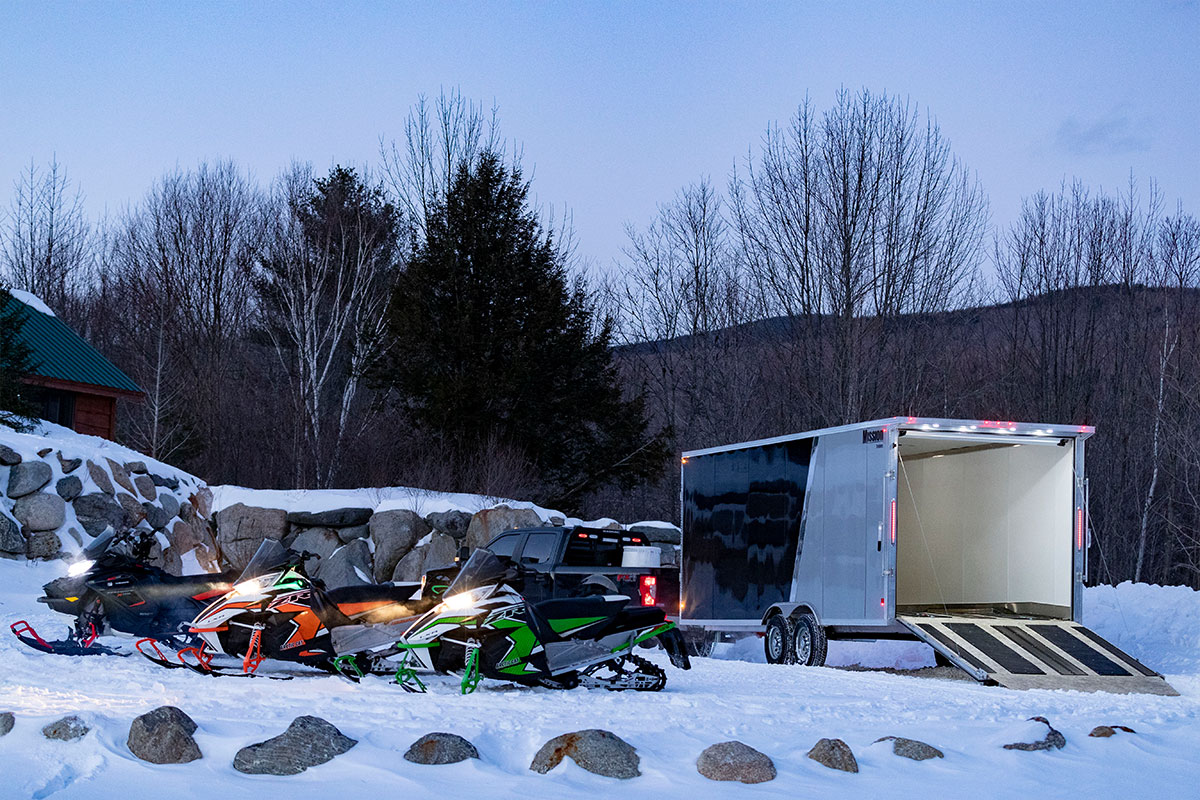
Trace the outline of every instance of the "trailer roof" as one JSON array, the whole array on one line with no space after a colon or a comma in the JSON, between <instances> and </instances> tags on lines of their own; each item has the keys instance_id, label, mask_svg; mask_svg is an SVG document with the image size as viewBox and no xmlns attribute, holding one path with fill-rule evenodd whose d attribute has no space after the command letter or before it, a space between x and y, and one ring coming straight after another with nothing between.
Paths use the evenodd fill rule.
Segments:
<instances>
[{"instance_id":1,"label":"trailer roof","mask_svg":"<svg viewBox=\"0 0 1200 800\"><path fill-rule=\"evenodd\" d=\"M1064 437L1084 439L1096 432L1093 426L1068 425L989 420L976 420L897 416L781 436L682 452L684 458L776 444L818 436L866 429L895 427L901 430L914 430L998 435Z\"/></svg>"}]
</instances>

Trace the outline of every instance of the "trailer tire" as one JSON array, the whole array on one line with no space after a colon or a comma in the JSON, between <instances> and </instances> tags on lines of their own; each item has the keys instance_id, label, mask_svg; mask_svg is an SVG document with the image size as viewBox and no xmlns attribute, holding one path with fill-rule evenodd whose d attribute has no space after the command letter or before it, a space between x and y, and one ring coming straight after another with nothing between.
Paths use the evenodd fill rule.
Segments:
<instances>
[{"instance_id":1,"label":"trailer tire","mask_svg":"<svg viewBox=\"0 0 1200 800\"><path fill-rule=\"evenodd\" d=\"M793 643L793 625L791 620L781 614L776 614L767 621L764 637L764 649L767 662L773 664L788 664L793 663L794 656Z\"/></svg>"},{"instance_id":2,"label":"trailer tire","mask_svg":"<svg viewBox=\"0 0 1200 800\"><path fill-rule=\"evenodd\" d=\"M792 633L791 662L804 666L823 666L826 660L827 648L827 638L824 629L818 622L814 615L806 612L799 615L793 620Z\"/></svg>"}]
</instances>

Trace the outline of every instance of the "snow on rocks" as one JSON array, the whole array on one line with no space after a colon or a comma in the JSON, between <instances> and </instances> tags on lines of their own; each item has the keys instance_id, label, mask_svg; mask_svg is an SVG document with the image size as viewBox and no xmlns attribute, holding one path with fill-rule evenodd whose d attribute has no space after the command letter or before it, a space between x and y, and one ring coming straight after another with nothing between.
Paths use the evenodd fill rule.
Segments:
<instances>
[{"instance_id":1,"label":"snow on rocks","mask_svg":"<svg viewBox=\"0 0 1200 800\"><path fill-rule=\"evenodd\" d=\"M298 774L310 768L327 762L353 748L359 742L346 736L332 724L318 717L305 715L295 718L284 733L260 743L249 745L238 751L233 762L234 769L245 774L291 775Z\"/></svg>"},{"instance_id":2,"label":"snow on rocks","mask_svg":"<svg viewBox=\"0 0 1200 800\"><path fill-rule=\"evenodd\" d=\"M73 741L84 737L91 729L78 715L69 715L43 727L42 732L43 736L48 739L63 741Z\"/></svg>"},{"instance_id":3,"label":"snow on rocks","mask_svg":"<svg viewBox=\"0 0 1200 800\"><path fill-rule=\"evenodd\" d=\"M822 738L807 752L807 757L829 768L846 772L855 773L859 772L858 763L850 747L841 739Z\"/></svg>"},{"instance_id":4,"label":"snow on rocks","mask_svg":"<svg viewBox=\"0 0 1200 800\"><path fill-rule=\"evenodd\" d=\"M702 752L697 761L697 769L700 774L713 781L735 781L747 784L761 783L775 779L777 772L774 764L769 757L757 750L739 741L728 741L709 746Z\"/></svg>"},{"instance_id":5,"label":"snow on rocks","mask_svg":"<svg viewBox=\"0 0 1200 800\"><path fill-rule=\"evenodd\" d=\"M546 742L539 750L530 765L530 770L544 775L559 765L565 757L569 757L584 770L603 776L624 779L640 776L640 760L635 748L611 732L598 729L589 729L558 736Z\"/></svg>"},{"instance_id":6,"label":"snow on rocks","mask_svg":"<svg viewBox=\"0 0 1200 800\"><path fill-rule=\"evenodd\" d=\"M202 754L193 736L198 726L185 712L175 706L162 706L135 718L131 724L127 740L128 749L141 760L156 764L183 764L202 758Z\"/></svg>"},{"instance_id":7,"label":"snow on rocks","mask_svg":"<svg viewBox=\"0 0 1200 800\"><path fill-rule=\"evenodd\" d=\"M404 758L410 762L427 765L440 765L456 763L470 759L480 759L477 749L471 742L462 737L452 733L435 732L424 735L412 744L404 754Z\"/></svg>"}]
</instances>

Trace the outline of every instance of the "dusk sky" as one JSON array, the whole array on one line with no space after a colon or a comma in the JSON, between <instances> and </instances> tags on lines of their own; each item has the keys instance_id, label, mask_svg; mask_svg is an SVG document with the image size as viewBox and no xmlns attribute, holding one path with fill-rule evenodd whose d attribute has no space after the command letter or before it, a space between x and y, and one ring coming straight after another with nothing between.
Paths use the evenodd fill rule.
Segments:
<instances>
[{"instance_id":1,"label":"dusk sky","mask_svg":"<svg viewBox=\"0 0 1200 800\"><path fill-rule=\"evenodd\" d=\"M841 86L905 95L935 115L957 156L980 175L998 225L1013 219L1022 197L1076 176L1094 187L1118 188L1132 170L1144 181L1157 178L1171 210L1179 199L1194 214L1200 210L1200 3L1131 3L435 3L408 5L393 3L9 3L0 10L0 207L8 207L11 183L31 158L41 164L55 155L86 196L89 213L118 213L168 168L194 166L199 159L231 157L265 183L293 159L311 160L320 170L337 163L368 166L377 160L379 138L401 137L405 114L420 94L458 87L466 97L498 105L504 135L522 144L538 201L572 211L581 255L603 266L620 256L626 220L641 225L680 187L707 174L720 184L772 121L786 121L807 92L823 110Z\"/></svg>"}]
</instances>

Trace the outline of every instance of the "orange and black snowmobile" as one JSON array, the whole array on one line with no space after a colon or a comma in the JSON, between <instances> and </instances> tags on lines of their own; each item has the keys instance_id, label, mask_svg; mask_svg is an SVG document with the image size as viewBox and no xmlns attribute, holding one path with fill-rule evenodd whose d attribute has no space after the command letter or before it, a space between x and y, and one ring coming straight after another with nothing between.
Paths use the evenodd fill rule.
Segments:
<instances>
[{"instance_id":1,"label":"orange and black snowmobile","mask_svg":"<svg viewBox=\"0 0 1200 800\"><path fill-rule=\"evenodd\" d=\"M416 617L433 607L440 599L434 591L423 592L423 583L398 583L326 589L322 581L309 576L304 565L317 555L289 550L275 540L265 540L229 592L210 604L192 622L185 636L140 640L137 650L149 659L166 667L186 667L208 674L255 674L264 660L292 661L335 673L330 630L343 625L394 622ZM448 584L456 568L450 566L438 584ZM240 660L240 665L224 663L231 657Z\"/></svg>"}]
</instances>

